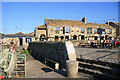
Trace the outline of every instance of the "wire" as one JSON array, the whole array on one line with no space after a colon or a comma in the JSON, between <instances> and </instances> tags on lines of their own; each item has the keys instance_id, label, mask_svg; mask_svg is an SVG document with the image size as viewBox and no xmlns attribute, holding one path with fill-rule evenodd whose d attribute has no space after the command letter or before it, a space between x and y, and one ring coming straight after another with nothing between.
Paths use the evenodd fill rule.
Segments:
<instances>
[{"instance_id":1,"label":"wire","mask_svg":"<svg viewBox=\"0 0 120 80\"><path fill-rule=\"evenodd\" d=\"M106 22L112 20L120 19L120 17L116 18L108 19L107 20L95 21L95 23L98 22Z\"/></svg>"}]
</instances>

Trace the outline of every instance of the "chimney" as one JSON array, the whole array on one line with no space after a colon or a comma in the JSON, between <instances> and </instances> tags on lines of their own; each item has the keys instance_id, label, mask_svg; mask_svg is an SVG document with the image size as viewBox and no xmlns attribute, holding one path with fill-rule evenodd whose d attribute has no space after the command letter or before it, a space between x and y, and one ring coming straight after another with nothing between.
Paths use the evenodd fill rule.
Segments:
<instances>
[{"instance_id":1,"label":"chimney","mask_svg":"<svg viewBox=\"0 0 120 80\"><path fill-rule=\"evenodd\" d=\"M45 17L45 21L47 18L48 17Z\"/></svg>"},{"instance_id":2,"label":"chimney","mask_svg":"<svg viewBox=\"0 0 120 80\"><path fill-rule=\"evenodd\" d=\"M109 25L109 21L105 23L107 24L108 25Z\"/></svg>"},{"instance_id":3,"label":"chimney","mask_svg":"<svg viewBox=\"0 0 120 80\"><path fill-rule=\"evenodd\" d=\"M83 17L82 20L82 22L86 23L86 17Z\"/></svg>"}]
</instances>

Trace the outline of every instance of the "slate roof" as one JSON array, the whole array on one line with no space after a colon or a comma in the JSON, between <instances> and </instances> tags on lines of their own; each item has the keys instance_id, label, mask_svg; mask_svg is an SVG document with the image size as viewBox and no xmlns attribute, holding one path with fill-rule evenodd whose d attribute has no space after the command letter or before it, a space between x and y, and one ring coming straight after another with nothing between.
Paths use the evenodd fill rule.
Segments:
<instances>
[{"instance_id":1,"label":"slate roof","mask_svg":"<svg viewBox=\"0 0 120 80\"><path fill-rule=\"evenodd\" d=\"M87 25L94 26L100 26L106 28L114 28L110 25L104 24L92 23L87 23Z\"/></svg>"},{"instance_id":2,"label":"slate roof","mask_svg":"<svg viewBox=\"0 0 120 80\"><path fill-rule=\"evenodd\" d=\"M20 32L13 34L8 34L4 36L7 37L34 37L34 34L30 33L29 34L25 34L21 32Z\"/></svg>"},{"instance_id":3,"label":"slate roof","mask_svg":"<svg viewBox=\"0 0 120 80\"><path fill-rule=\"evenodd\" d=\"M45 20L48 26L49 25L53 25L57 26L55 25L64 26L79 26L83 25L81 21L75 20L70 20L58 19L47 19Z\"/></svg>"},{"instance_id":4,"label":"slate roof","mask_svg":"<svg viewBox=\"0 0 120 80\"><path fill-rule=\"evenodd\" d=\"M81 28L81 26L86 27L97 27L110 28L114 28L112 26L105 24L89 23L83 23L82 21L78 20L71 20L57 19L45 19L45 23L46 21L47 25L51 25L58 26L58 25L61 26L72 26L72 27L76 26L80 26Z\"/></svg>"},{"instance_id":5,"label":"slate roof","mask_svg":"<svg viewBox=\"0 0 120 80\"><path fill-rule=\"evenodd\" d=\"M112 22L115 24L119 26L120 26L120 22Z\"/></svg>"}]
</instances>

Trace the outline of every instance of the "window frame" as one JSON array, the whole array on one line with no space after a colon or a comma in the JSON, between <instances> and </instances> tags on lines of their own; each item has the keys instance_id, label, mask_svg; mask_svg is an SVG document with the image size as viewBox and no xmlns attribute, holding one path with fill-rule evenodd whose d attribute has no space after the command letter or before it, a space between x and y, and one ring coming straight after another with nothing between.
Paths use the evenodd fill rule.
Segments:
<instances>
[{"instance_id":1,"label":"window frame","mask_svg":"<svg viewBox=\"0 0 120 80\"><path fill-rule=\"evenodd\" d=\"M84 33L85 32L85 28L81 28L81 33ZM82 30L83 30L83 31L82 32Z\"/></svg>"},{"instance_id":2,"label":"window frame","mask_svg":"<svg viewBox=\"0 0 120 80\"><path fill-rule=\"evenodd\" d=\"M58 27L56 27L55 30L56 33L59 34L60 28Z\"/></svg>"},{"instance_id":3,"label":"window frame","mask_svg":"<svg viewBox=\"0 0 120 80\"><path fill-rule=\"evenodd\" d=\"M87 34L92 34L92 28L87 28Z\"/></svg>"}]
</instances>

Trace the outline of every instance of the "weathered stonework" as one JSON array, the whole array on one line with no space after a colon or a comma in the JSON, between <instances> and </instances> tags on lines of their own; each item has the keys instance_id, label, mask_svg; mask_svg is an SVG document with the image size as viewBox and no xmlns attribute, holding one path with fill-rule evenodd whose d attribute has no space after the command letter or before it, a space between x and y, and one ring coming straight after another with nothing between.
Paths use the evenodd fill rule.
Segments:
<instances>
[{"instance_id":1,"label":"weathered stonework","mask_svg":"<svg viewBox=\"0 0 120 80\"><path fill-rule=\"evenodd\" d=\"M46 18L44 23L45 24L37 27L36 26L35 32L37 33L35 33L37 41L40 41L40 37L42 33L46 38L46 40L44 37L44 40L53 41L59 41L72 39L77 40L100 40L100 34L97 34L97 32L95 30L101 27L104 31L105 32L101 35L102 39L102 40L106 40L110 39L110 40L114 37L115 39L116 35L116 28L113 27L107 24L100 24L94 23L90 23L84 22L86 23L79 21L81 20L70 20L54 19L48 19ZM66 33L65 31L66 27L67 28L69 28L69 31L68 29ZM83 31L81 30L84 29ZM57 29L58 27L58 31Z\"/></svg>"},{"instance_id":2,"label":"weathered stonework","mask_svg":"<svg viewBox=\"0 0 120 80\"><path fill-rule=\"evenodd\" d=\"M35 41L37 42L30 42L29 47L29 51L31 51L33 56L36 57L40 57L47 58L54 61L58 62L60 65L60 66L65 67L66 61L67 60L76 60L76 54L72 43L71 42L46 42L48 41L44 42L39 42ZM73 50L73 52L72 53L68 50ZM70 47L67 46L71 45ZM72 49L67 49L70 48ZM69 45L67 44L69 43Z\"/></svg>"},{"instance_id":3,"label":"weathered stonework","mask_svg":"<svg viewBox=\"0 0 120 80\"><path fill-rule=\"evenodd\" d=\"M77 78L78 76L77 72L78 74L78 62L73 60L67 60L66 63L66 69L67 77L72 78Z\"/></svg>"}]
</instances>

